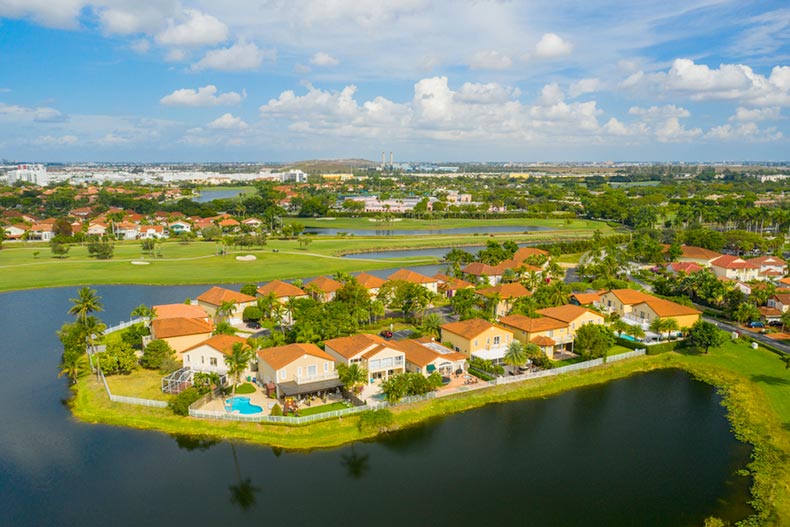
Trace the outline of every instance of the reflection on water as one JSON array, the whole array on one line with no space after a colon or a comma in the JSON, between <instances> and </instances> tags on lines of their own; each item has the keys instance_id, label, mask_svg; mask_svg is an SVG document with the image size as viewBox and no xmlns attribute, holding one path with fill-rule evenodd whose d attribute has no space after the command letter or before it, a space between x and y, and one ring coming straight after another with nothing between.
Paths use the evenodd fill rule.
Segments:
<instances>
[{"instance_id":1,"label":"reflection on water","mask_svg":"<svg viewBox=\"0 0 790 527\"><path fill-rule=\"evenodd\" d=\"M711 514L735 521L748 514L748 479L733 475L748 461L749 449L734 439L715 390L678 371L654 372L547 398L494 405L444 417L392 434L380 441L359 443L341 448L298 453L244 444L220 444L211 439L172 437L161 433L77 422L60 402L68 393L67 380L55 378L60 350L54 331L62 324L75 288L2 293L7 316L0 317L0 415L4 416L0 434L0 524L12 526L123 526L220 525L262 524L344 526L364 520L379 526L420 524L461 526L502 525L528 522L532 525L682 526L700 525ZM133 307L196 297L206 286L161 287L106 286L97 288L107 309L100 316L111 323L127 318Z\"/></svg>"}]
</instances>

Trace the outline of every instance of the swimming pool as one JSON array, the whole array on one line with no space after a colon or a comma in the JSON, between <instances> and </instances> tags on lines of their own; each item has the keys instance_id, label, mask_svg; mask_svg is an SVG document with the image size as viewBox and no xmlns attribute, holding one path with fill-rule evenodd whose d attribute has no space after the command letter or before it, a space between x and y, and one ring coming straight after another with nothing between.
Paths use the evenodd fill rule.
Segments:
<instances>
[{"instance_id":1,"label":"swimming pool","mask_svg":"<svg viewBox=\"0 0 790 527\"><path fill-rule=\"evenodd\" d=\"M241 414L254 414L262 412L262 407L257 405L251 404L249 397L241 397L237 396L226 400L226 411L237 411Z\"/></svg>"},{"instance_id":2,"label":"swimming pool","mask_svg":"<svg viewBox=\"0 0 790 527\"><path fill-rule=\"evenodd\" d=\"M624 333L622 333L618 336L621 338L625 340L633 341L634 342L641 342L632 336Z\"/></svg>"}]
</instances>

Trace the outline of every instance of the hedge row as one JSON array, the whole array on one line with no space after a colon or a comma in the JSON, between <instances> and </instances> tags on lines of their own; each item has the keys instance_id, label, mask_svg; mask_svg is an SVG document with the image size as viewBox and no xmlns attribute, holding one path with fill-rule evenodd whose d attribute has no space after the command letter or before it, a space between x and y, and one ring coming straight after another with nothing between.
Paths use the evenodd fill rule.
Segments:
<instances>
[{"instance_id":1,"label":"hedge row","mask_svg":"<svg viewBox=\"0 0 790 527\"><path fill-rule=\"evenodd\" d=\"M627 348L633 350L647 348L647 355L654 355L688 347L688 342L685 340L680 340L670 341L658 344L648 345L641 342L636 342L619 337L617 337L616 344Z\"/></svg>"}]
</instances>

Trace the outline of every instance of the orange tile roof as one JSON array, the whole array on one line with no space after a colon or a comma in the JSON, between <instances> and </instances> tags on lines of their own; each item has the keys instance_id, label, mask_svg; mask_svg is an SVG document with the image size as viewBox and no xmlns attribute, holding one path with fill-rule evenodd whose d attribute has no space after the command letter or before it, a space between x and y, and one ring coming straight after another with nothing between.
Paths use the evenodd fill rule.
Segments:
<instances>
[{"instance_id":1,"label":"orange tile roof","mask_svg":"<svg viewBox=\"0 0 790 527\"><path fill-rule=\"evenodd\" d=\"M748 262L758 266L766 265L773 266L780 266L782 267L787 265L785 261L778 257L769 255L767 256L762 256L746 260Z\"/></svg>"},{"instance_id":2,"label":"orange tile roof","mask_svg":"<svg viewBox=\"0 0 790 527\"><path fill-rule=\"evenodd\" d=\"M201 319L178 317L180 318L154 319L151 324L152 333L157 339L202 334L210 334L213 328L212 324Z\"/></svg>"},{"instance_id":3,"label":"orange tile roof","mask_svg":"<svg viewBox=\"0 0 790 527\"><path fill-rule=\"evenodd\" d=\"M483 319L470 319L462 321L448 323L441 326L440 328L468 339L471 339L492 328L504 329L497 326Z\"/></svg>"},{"instance_id":4,"label":"orange tile roof","mask_svg":"<svg viewBox=\"0 0 790 527\"><path fill-rule=\"evenodd\" d=\"M588 309L583 307L570 304L560 306L547 308L538 310L537 312L545 317L549 317L568 323L570 323L582 316L586 314L591 313L601 317L603 320L603 316Z\"/></svg>"},{"instance_id":5,"label":"orange tile roof","mask_svg":"<svg viewBox=\"0 0 790 527\"><path fill-rule=\"evenodd\" d=\"M156 314L156 319L182 318L199 319L204 319L208 318L208 315L204 309L198 305L178 304L166 304L153 306L153 309Z\"/></svg>"},{"instance_id":6,"label":"orange tile roof","mask_svg":"<svg viewBox=\"0 0 790 527\"><path fill-rule=\"evenodd\" d=\"M614 289L607 292L614 294L620 302L626 305L634 305L645 301L651 296L636 290L630 289Z\"/></svg>"},{"instance_id":7,"label":"orange tile roof","mask_svg":"<svg viewBox=\"0 0 790 527\"><path fill-rule=\"evenodd\" d=\"M335 361L330 355L319 348L315 344L307 343L296 343L292 344L264 349L257 352L257 356L274 369L278 370L305 355L308 355L327 360Z\"/></svg>"},{"instance_id":8,"label":"orange tile roof","mask_svg":"<svg viewBox=\"0 0 790 527\"><path fill-rule=\"evenodd\" d=\"M746 261L741 258L731 255L723 255L711 261L711 266L727 269L758 269L759 267Z\"/></svg>"},{"instance_id":9,"label":"orange tile roof","mask_svg":"<svg viewBox=\"0 0 790 527\"><path fill-rule=\"evenodd\" d=\"M320 276L304 284L307 286L311 286L318 289L320 292L327 293L331 293L337 291L343 287L342 283L326 276Z\"/></svg>"},{"instance_id":10,"label":"orange tile roof","mask_svg":"<svg viewBox=\"0 0 790 527\"><path fill-rule=\"evenodd\" d=\"M251 296L235 291L215 286L197 297L197 300L211 305L218 306L227 301L233 301L240 303L254 302L256 298Z\"/></svg>"},{"instance_id":11,"label":"orange tile roof","mask_svg":"<svg viewBox=\"0 0 790 527\"><path fill-rule=\"evenodd\" d=\"M702 247L682 245L680 248L682 252L681 257L689 259L712 260L722 255L719 253Z\"/></svg>"},{"instance_id":12,"label":"orange tile roof","mask_svg":"<svg viewBox=\"0 0 790 527\"><path fill-rule=\"evenodd\" d=\"M550 254L548 252L543 250L532 247L522 247L517 250L514 254L513 259L522 262L532 256L539 255L543 255L547 256Z\"/></svg>"},{"instance_id":13,"label":"orange tile roof","mask_svg":"<svg viewBox=\"0 0 790 527\"><path fill-rule=\"evenodd\" d=\"M770 307L763 306L758 308L761 316L766 317L779 317L783 314L780 310Z\"/></svg>"},{"instance_id":14,"label":"orange tile roof","mask_svg":"<svg viewBox=\"0 0 790 527\"><path fill-rule=\"evenodd\" d=\"M688 315L701 314L701 311L694 308L656 297L651 297L644 302L640 302L647 305L660 317L668 317Z\"/></svg>"},{"instance_id":15,"label":"orange tile roof","mask_svg":"<svg viewBox=\"0 0 790 527\"><path fill-rule=\"evenodd\" d=\"M499 276L503 273L498 267L487 264L480 262L472 262L461 269L464 273L476 276Z\"/></svg>"},{"instance_id":16,"label":"orange tile roof","mask_svg":"<svg viewBox=\"0 0 790 527\"><path fill-rule=\"evenodd\" d=\"M780 294L774 294L771 298L777 301L783 305L790 305L790 294L778 293Z\"/></svg>"},{"instance_id":17,"label":"orange tile roof","mask_svg":"<svg viewBox=\"0 0 790 527\"><path fill-rule=\"evenodd\" d=\"M601 298L599 293L574 293L572 296L582 305L586 305L593 304L597 302L600 302Z\"/></svg>"},{"instance_id":18,"label":"orange tile roof","mask_svg":"<svg viewBox=\"0 0 790 527\"><path fill-rule=\"evenodd\" d=\"M545 336L539 335L530 339L531 344L532 343L542 347L553 346L557 343L552 339Z\"/></svg>"},{"instance_id":19,"label":"orange tile roof","mask_svg":"<svg viewBox=\"0 0 790 527\"><path fill-rule=\"evenodd\" d=\"M186 353L202 346L208 346L216 350L225 355L230 355L235 344L240 343L244 345L247 343L246 339L237 336L225 335L215 335L202 342L195 345L187 349L181 353Z\"/></svg>"},{"instance_id":20,"label":"orange tile roof","mask_svg":"<svg viewBox=\"0 0 790 527\"><path fill-rule=\"evenodd\" d=\"M786 278L779 279L778 282L782 283L783 284L790 285L790 277L786 277Z\"/></svg>"},{"instance_id":21,"label":"orange tile roof","mask_svg":"<svg viewBox=\"0 0 790 527\"><path fill-rule=\"evenodd\" d=\"M387 343L384 339L376 335L370 334L360 334L333 339L325 341L325 346L330 348L345 358L349 359L370 348Z\"/></svg>"},{"instance_id":22,"label":"orange tile roof","mask_svg":"<svg viewBox=\"0 0 790 527\"><path fill-rule=\"evenodd\" d=\"M568 323L564 322L560 320L548 317L532 318L521 315L509 315L500 318L499 322L504 325L508 326L530 333L554 330L568 327Z\"/></svg>"},{"instance_id":23,"label":"orange tile roof","mask_svg":"<svg viewBox=\"0 0 790 527\"><path fill-rule=\"evenodd\" d=\"M275 280L263 285L256 290L261 296L267 296L272 293L273 293L276 298L284 298L291 297L306 296L306 293L301 289L291 284L279 280Z\"/></svg>"},{"instance_id":24,"label":"orange tile roof","mask_svg":"<svg viewBox=\"0 0 790 527\"><path fill-rule=\"evenodd\" d=\"M358 283L367 289L378 289L387 282L383 279L374 275L364 272L362 272L355 277Z\"/></svg>"},{"instance_id":25,"label":"orange tile roof","mask_svg":"<svg viewBox=\"0 0 790 527\"><path fill-rule=\"evenodd\" d=\"M496 286L490 287L478 290L476 293L487 297L491 297L498 293L501 299L521 298L522 297L531 296L531 292L518 282L499 284Z\"/></svg>"},{"instance_id":26,"label":"orange tile roof","mask_svg":"<svg viewBox=\"0 0 790 527\"><path fill-rule=\"evenodd\" d=\"M400 270L388 276L388 279L393 281L400 280L420 284L436 283L435 279L413 271L405 269L400 269Z\"/></svg>"},{"instance_id":27,"label":"orange tile roof","mask_svg":"<svg viewBox=\"0 0 790 527\"><path fill-rule=\"evenodd\" d=\"M452 277L439 273L435 274L433 278L440 282L439 288L445 290L454 290L470 288L474 288L474 285L464 280Z\"/></svg>"},{"instance_id":28,"label":"orange tile roof","mask_svg":"<svg viewBox=\"0 0 790 527\"><path fill-rule=\"evenodd\" d=\"M690 274L702 270L702 267L694 262L674 262L667 265L672 270L676 272L684 272Z\"/></svg>"}]
</instances>

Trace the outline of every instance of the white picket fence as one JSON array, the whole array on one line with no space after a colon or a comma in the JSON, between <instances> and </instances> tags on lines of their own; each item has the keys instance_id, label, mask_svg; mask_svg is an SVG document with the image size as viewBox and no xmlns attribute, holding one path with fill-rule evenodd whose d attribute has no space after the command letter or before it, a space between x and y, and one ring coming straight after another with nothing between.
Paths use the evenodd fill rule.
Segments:
<instances>
[{"instance_id":1,"label":"white picket fence","mask_svg":"<svg viewBox=\"0 0 790 527\"><path fill-rule=\"evenodd\" d=\"M122 322L114 326L107 328L104 332L104 334L107 334L122 330L138 323L145 321L144 318L139 317L137 318L133 318L128 321Z\"/></svg>"},{"instance_id":2,"label":"white picket fence","mask_svg":"<svg viewBox=\"0 0 790 527\"><path fill-rule=\"evenodd\" d=\"M167 402L163 401L141 398L115 395L111 391L103 373L99 368L99 375L104 385L107 394L111 401L120 403L144 406L150 407L163 408L167 408Z\"/></svg>"},{"instance_id":3,"label":"white picket fence","mask_svg":"<svg viewBox=\"0 0 790 527\"><path fill-rule=\"evenodd\" d=\"M224 420L247 422L263 422L296 425L301 425L322 420L338 418L366 411L372 409L367 406L360 406L303 416L298 417L288 416L276 416L257 414L241 414L229 412L201 410L190 408L189 413L190 417Z\"/></svg>"},{"instance_id":4,"label":"white picket fence","mask_svg":"<svg viewBox=\"0 0 790 527\"><path fill-rule=\"evenodd\" d=\"M543 377L555 376L574 371L585 370L591 368L600 366L604 364L646 355L646 349L639 349L633 351L611 356L607 358L606 362L600 358L548 370L543 370L536 372L504 377L497 377L492 383L496 385L520 382Z\"/></svg>"}]
</instances>

